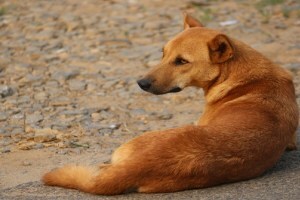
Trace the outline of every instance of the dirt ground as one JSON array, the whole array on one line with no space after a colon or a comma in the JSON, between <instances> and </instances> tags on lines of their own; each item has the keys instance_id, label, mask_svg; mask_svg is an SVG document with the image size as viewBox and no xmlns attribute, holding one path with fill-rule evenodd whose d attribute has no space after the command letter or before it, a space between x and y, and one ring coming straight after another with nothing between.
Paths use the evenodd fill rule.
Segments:
<instances>
[{"instance_id":1,"label":"dirt ground","mask_svg":"<svg viewBox=\"0 0 300 200\"><path fill-rule=\"evenodd\" d=\"M182 11L187 11L202 21L206 26L220 30L232 37L244 41L274 61L292 72L296 89L298 103L300 104L300 2L295 0L220 1L190 0L179 1L145 0L55 0L49 1L27 0L0 0L0 174L0 190L14 187L20 184L38 181L43 173L51 169L68 163L95 164L108 161L113 150L126 141L149 130L165 129L195 122L201 114L204 102L203 91L190 87L180 93L155 96L141 91L135 81L159 61L163 44L182 30ZM296 176L300 177L300 169L298 165ZM295 158L298 163L300 158Z\"/></svg>"}]
</instances>

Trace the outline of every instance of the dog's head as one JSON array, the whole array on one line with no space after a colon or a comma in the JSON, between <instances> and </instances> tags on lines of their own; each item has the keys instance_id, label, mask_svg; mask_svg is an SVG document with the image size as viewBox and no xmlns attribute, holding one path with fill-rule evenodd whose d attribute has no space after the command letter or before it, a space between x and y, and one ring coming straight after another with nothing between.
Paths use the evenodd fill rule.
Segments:
<instances>
[{"instance_id":1,"label":"dog's head","mask_svg":"<svg viewBox=\"0 0 300 200\"><path fill-rule=\"evenodd\" d=\"M195 19L185 14L184 19L184 31L176 36L163 47L163 56L161 62L142 78L138 81L138 85L145 91L155 94L162 94L176 92L180 91L187 86L206 87L220 75L220 64L226 62L232 58L234 54L234 51L231 43L228 37L216 31L203 27L202 24Z\"/></svg>"}]
</instances>

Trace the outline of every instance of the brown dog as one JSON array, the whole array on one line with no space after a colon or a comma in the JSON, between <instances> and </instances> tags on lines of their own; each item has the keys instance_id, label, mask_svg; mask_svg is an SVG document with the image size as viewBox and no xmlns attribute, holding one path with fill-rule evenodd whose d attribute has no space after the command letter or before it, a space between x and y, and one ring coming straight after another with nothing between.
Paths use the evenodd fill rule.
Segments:
<instances>
[{"instance_id":1,"label":"brown dog","mask_svg":"<svg viewBox=\"0 0 300 200\"><path fill-rule=\"evenodd\" d=\"M165 45L163 57L161 63L142 79L138 83L142 89L155 94L162 94L170 92L177 92L188 86L196 86L204 89L206 101L205 111L198 124L162 131L148 132L134 139L123 145L115 151L112 157L111 164L107 164L96 170L78 166L67 166L50 172L44 175L43 180L46 185L58 186L77 189L85 192L106 195L111 195L134 191L149 193L156 192L171 192L195 188L202 188L225 183L244 180L256 177L260 175L276 163L287 147L291 149L296 147L295 131L298 124L299 115L297 106L292 78L285 70L276 65L256 51L248 46L217 31L202 27L200 23L189 16L185 16L184 24L185 30Z\"/></svg>"}]
</instances>

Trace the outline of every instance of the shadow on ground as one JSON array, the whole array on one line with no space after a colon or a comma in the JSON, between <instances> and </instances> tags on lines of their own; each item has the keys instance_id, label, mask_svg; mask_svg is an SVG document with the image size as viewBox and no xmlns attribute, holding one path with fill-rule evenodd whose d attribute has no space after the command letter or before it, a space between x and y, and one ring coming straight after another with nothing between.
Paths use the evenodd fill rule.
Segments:
<instances>
[{"instance_id":1,"label":"shadow on ground","mask_svg":"<svg viewBox=\"0 0 300 200\"><path fill-rule=\"evenodd\" d=\"M297 151L285 152L279 162L270 170L261 177L252 180L230 184L223 185L216 187L165 194L137 194L135 193L110 197L102 196L98 196L87 194L73 190L44 186L39 182L34 182L18 185L18 186L0 191L0 199L26 199L30 200L41 199L45 200L52 199L66 199L70 200L81 199L86 199L90 200L97 199L143 199L147 200L158 199L244 199L242 200L249 199L285 199L294 200L299 199L300 193L300 150L298 149ZM298 138L300 135L298 131ZM298 148L300 145L298 141Z\"/></svg>"}]
</instances>

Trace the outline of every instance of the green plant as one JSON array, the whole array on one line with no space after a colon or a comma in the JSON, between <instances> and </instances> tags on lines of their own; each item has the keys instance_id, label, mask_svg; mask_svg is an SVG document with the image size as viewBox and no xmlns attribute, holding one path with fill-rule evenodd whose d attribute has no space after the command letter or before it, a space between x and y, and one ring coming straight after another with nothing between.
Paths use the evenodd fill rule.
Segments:
<instances>
[{"instance_id":1,"label":"green plant","mask_svg":"<svg viewBox=\"0 0 300 200\"><path fill-rule=\"evenodd\" d=\"M262 14L263 18L262 23L268 23L272 14L272 10L267 6L272 6L283 3L285 1L283 0L260 0L259 2L255 4L255 6L260 13ZM285 17L288 17L289 15L289 11L287 10L282 10Z\"/></svg>"},{"instance_id":2,"label":"green plant","mask_svg":"<svg viewBox=\"0 0 300 200\"><path fill-rule=\"evenodd\" d=\"M1 7L0 10L0 16L5 15L7 13L7 9L5 7Z\"/></svg>"},{"instance_id":3,"label":"green plant","mask_svg":"<svg viewBox=\"0 0 300 200\"><path fill-rule=\"evenodd\" d=\"M201 21L205 23L206 22L208 22L212 20L213 19L212 10L208 8L204 9L202 9L202 11L203 15L200 17Z\"/></svg>"},{"instance_id":4,"label":"green plant","mask_svg":"<svg viewBox=\"0 0 300 200\"><path fill-rule=\"evenodd\" d=\"M259 1L256 5L256 6L258 9L263 8L267 6L270 6L280 4L284 2L284 0L263 0Z\"/></svg>"}]
</instances>

